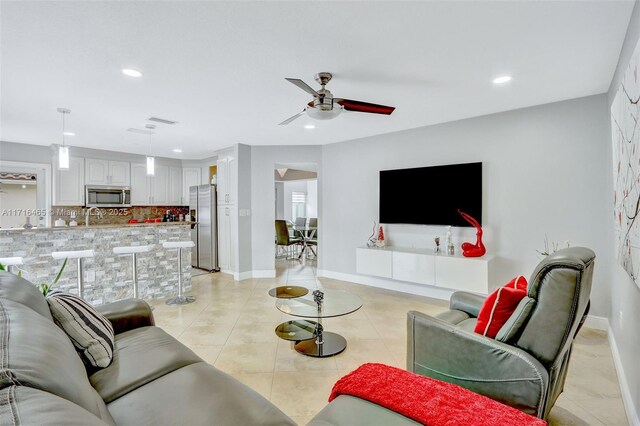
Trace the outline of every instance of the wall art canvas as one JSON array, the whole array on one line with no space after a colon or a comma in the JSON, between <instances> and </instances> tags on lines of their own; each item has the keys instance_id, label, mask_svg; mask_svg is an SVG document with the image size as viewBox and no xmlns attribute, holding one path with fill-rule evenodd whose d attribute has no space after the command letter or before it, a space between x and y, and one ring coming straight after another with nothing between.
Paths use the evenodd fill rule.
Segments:
<instances>
[{"instance_id":1,"label":"wall art canvas","mask_svg":"<svg viewBox=\"0 0 640 426\"><path fill-rule=\"evenodd\" d=\"M614 209L615 233L615 254L620 264L640 288L640 131L640 42L636 47L613 102L611 109L611 121L613 153Z\"/></svg>"}]
</instances>

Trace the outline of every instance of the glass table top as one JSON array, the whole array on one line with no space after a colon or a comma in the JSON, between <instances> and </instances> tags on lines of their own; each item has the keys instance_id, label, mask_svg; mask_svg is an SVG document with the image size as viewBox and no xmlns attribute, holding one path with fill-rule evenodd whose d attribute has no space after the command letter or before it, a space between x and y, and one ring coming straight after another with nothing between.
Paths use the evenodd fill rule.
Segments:
<instances>
[{"instance_id":1,"label":"glass table top","mask_svg":"<svg viewBox=\"0 0 640 426\"><path fill-rule=\"evenodd\" d=\"M322 308L319 312L313 297L313 290L304 296L293 299L276 299L276 305L277 309L284 313L295 316L304 317L324 318L335 317L349 314L359 309L362 305L362 301L359 296L345 291L328 289L320 289L324 294Z\"/></svg>"},{"instance_id":2,"label":"glass table top","mask_svg":"<svg viewBox=\"0 0 640 426\"><path fill-rule=\"evenodd\" d=\"M269 295L276 298L295 298L300 297L306 295L309 291L307 288L299 286L281 286L270 289L268 292Z\"/></svg>"}]
</instances>

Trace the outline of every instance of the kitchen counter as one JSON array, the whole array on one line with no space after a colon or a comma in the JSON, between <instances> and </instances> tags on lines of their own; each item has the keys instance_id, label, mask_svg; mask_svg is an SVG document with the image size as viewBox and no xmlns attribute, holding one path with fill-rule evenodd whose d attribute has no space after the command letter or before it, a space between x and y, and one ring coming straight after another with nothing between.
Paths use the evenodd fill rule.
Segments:
<instances>
[{"instance_id":1,"label":"kitchen counter","mask_svg":"<svg viewBox=\"0 0 640 426\"><path fill-rule=\"evenodd\" d=\"M85 298L91 303L99 304L132 297L132 263L130 255L115 255L112 248L120 246L153 245L152 251L138 255L139 296L144 299L157 299L177 294L177 249L163 249L162 243L168 241L191 241L191 222L161 222L155 223L92 225L88 226L21 229L0 229L0 257L20 256L29 259L29 263L21 267L24 277L33 283L51 283L63 262L52 258L51 253L57 251L95 250L95 257L84 259ZM77 271L75 260L70 260L65 269L60 280L54 288L75 293L77 285ZM183 274L182 278L185 292L191 289L191 249L183 249L182 264Z\"/></svg>"},{"instance_id":2,"label":"kitchen counter","mask_svg":"<svg viewBox=\"0 0 640 426\"><path fill-rule=\"evenodd\" d=\"M162 222L140 223L112 224L98 224L86 226L85 225L71 226L66 225L58 227L44 227L22 228L0 228L0 236L4 232L13 232L36 231L81 230L85 230L107 228L124 228L135 227L158 226L187 225L197 224L197 222L184 221L182 222L174 221L176 222Z\"/></svg>"}]
</instances>

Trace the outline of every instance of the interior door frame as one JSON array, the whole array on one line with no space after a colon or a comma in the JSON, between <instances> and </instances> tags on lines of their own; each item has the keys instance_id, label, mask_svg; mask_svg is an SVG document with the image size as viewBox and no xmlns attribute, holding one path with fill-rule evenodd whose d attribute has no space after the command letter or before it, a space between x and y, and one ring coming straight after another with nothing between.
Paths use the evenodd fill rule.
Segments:
<instances>
[{"instance_id":1,"label":"interior door frame","mask_svg":"<svg viewBox=\"0 0 640 426\"><path fill-rule=\"evenodd\" d=\"M44 163L17 162L13 161L0 160L0 170L7 172L26 172L36 174L37 190L37 210L43 210L47 213L44 216L46 227L51 227L51 221L52 183L52 164ZM42 186L39 182L43 182Z\"/></svg>"}]
</instances>

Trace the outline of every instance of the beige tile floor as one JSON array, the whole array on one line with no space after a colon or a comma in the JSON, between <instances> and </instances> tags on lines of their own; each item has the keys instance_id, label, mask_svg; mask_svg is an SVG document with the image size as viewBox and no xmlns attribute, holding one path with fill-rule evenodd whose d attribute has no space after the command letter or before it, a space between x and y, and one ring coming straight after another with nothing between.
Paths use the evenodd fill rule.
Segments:
<instances>
[{"instance_id":1,"label":"beige tile floor","mask_svg":"<svg viewBox=\"0 0 640 426\"><path fill-rule=\"evenodd\" d=\"M304 425L325 405L331 388L337 379L366 362L379 362L405 368L406 334L406 312L413 309L434 315L448 306L443 301L323 278L316 279L314 261L295 261L277 260L277 277L273 279L252 279L239 282L224 274L204 274L193 277L193 294L198 297L195 303L179 307L167 306L161 301L156 301L154 313L158 325L187 345L209 363L235 377L270 400L299 424ZM550 425L627 425L626 418L610 349L604 332L583 328L577 339L564 392L558 400L550 415ZM347 350L334 357L319 359L307 357L294 352L290 343L277 338L273 331L277 324L292 318L275 309L275 300L267 294L268 289L282 283L297 284L311 288L319 286L346 290L360 295L364 304L359 311L344 317L325 320L325 328L343 335L348 341Z\"/></svg>"}]
</instances>

